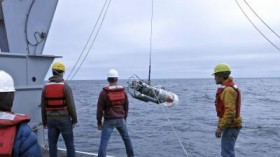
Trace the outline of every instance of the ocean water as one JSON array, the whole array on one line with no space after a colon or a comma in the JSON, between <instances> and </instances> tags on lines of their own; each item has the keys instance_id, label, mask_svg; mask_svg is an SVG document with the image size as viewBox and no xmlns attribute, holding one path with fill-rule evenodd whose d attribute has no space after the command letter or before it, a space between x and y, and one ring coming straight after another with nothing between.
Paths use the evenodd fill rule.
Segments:
<instances>
[{"instance_id":1,"label":"ocean water","mask_svg":"<svg viewBox=\"0 0 280 157\"><path fill-rule=\"evenodd\" d=\"M178 105L171 107L162 107L156 104L142 102L129 96L130 107L127 124L134 149L135 155L137 157L216 157L220 156L220 139L216 138L214 134L217 123L217 119L214 104L214 99L217 86L213 79L170 79L166 80L153 80L152 85L161 85L178 95L180 100ZM280 157L280 78L267 78L259 79L235 79L242 92L242 103L241 114L243 118L243 126L236 143L236 157ZM101 132L97 130L96 111L96 106L99 93L103 86L107 84L105 80L103 81L74 81L70 82L73 91L77 109L78 119L78 126L74 129L76 150L97 153L100 140L100 136ZM109 142L107 150L107 155L112 155L116 157L126 157L124 145L118 132L114 130ZM169 118L178 136L177 138L168 121L165 116ZM60 137L59 144L60 147L65 148L63 141ZM126 86L126 80L122 80L118 83ZM186 154L178 140L179 137L186 152Z\"/></svg>"}]
</instances>

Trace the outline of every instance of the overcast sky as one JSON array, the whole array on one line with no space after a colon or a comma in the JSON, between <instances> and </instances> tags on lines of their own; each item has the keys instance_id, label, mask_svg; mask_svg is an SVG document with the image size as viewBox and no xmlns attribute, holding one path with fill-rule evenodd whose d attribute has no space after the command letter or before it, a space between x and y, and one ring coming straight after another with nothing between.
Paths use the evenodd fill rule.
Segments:
<instances>
[{"instance_id":1,"label":"overcast sky","mask_svg":"<svg viewBox=\"0 0 280 157\"><path fill-rule=\"evenodd\" d=\"M280 77L280 52L261 36L246 18L234 0L154 0L154 4L152 46L152 78L211 78L211 74L216 64L221 63L228 63L231 67L233 76L241 78L246 77ZM128 79L131 75L135 74L144 79L148 77L149 54L150 48L150 37L152 2L151 0L112 0L103 24L91 51L74 79L106 79L107 71L111 68L118 69L121 79ZM44 54L51 54L64 57L56 60L64 62L67 68L66 77L75 64L85 45L101 10L105 0L60 0L57 7L44 51ZM280 0L246 0L255 11L276 33L280 34L280 18L279 14ZM262 32L276 45L280 48L280 39L269 30L252 12L245 4L243 0L238 0L245 11Z\"/></svg>"}]
</instances>

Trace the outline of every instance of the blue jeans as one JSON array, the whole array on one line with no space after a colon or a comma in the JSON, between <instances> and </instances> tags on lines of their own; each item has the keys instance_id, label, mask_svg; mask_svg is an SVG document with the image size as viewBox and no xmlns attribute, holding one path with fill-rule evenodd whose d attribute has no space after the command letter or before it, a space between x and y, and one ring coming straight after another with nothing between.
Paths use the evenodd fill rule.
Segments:
<instances>
[{"instance_id":1,"label":"blue jeans","mask_svg":"<svg viewBox=\"0 0 280 157\"><path fill-rule=\"evenodd\" d=\"M50 157L57 157L57 144L60 133L61 133L65 143L67 151L67 157L75 157L75 152L74 141L72 124L71 120L66 118L67 119L48 119L47 123L48 131L48 137L49 147Z\"/></svg>"},{"instance_id":2,"label":"blue jeans","mask_svg":"<svg viewBox=\"0 0 280 157\"><path fill-rule=\"evenodd\" d=\"M224 157L235 157L235 152L234 150L236 141L241 128L228 128L224 130L222 134L221 145L221 156Z\"/></svg>"},{"instance_id":3,"label":"blue jeans","mask_svg":"<svg viewBox=\"0 0 280 157\"><path fill-rule=\"evenodd\" d=\"M126 150L126 153L128 157L133 157L134 155L132 144L130 138L128 134L128 130L127 129L125 120L122 118L118 119L104 120L103 126L102 128L101 139L99 147L98 157L106 157L106 151L109 140L112 132L114 128L116 128L120 134L124 142Z\"/></svg>"}]
</instances>

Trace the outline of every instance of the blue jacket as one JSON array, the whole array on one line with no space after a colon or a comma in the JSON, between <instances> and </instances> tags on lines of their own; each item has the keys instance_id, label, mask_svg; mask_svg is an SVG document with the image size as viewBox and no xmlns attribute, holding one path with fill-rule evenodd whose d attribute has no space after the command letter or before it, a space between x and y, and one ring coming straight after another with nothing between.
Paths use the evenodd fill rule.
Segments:
<instances>
[{"instance_id":1,"label":"blue jacket","mask_svg":"<svg viewBox=\"0 0 280 157\"><path fill-rule=\"evenodd\" d=\"M42 157L42 150L40 145L38 144L36 136L29 126L28 126L26 122L22 122L24 123L19 124L16 136L14 142L13 153L13 157Z\"/></svg>"}]
</instances>

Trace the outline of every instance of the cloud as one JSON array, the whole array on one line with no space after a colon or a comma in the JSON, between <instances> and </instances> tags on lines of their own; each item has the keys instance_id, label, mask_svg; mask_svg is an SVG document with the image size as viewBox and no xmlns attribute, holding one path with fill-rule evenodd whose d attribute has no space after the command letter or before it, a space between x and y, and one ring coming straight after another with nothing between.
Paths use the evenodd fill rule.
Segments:
<instances>
[{"instance_id":1,"label":"cloud","mask_svg":"<svg viewBox=\"0 0 280 157\"><path fill-rule=\"evenodd\" d=\"M214 66L221 62L225 62L231 65L235 71L234 74L238 77L275 77L279 71L276 67L279 67L279 51L273 47L255 30L239 9L234 0L230 1L210 0L185 1L181 0L176 0L172 1L154 1L153 31L152 34L152 78L210 78ZM119 70L121 77L125 79L135 74L147 79L149 65L151 14L151 0L120 0L118 1L112 1L101 29L92 49L89 54L75 79L104 79L109 68L115 68ZM83 2L71 1L59 1L59 3L49 35L44 53L63 56L63 60L71 70L82 51L102 7L104 2L88 0L83 0ZM280 2L272 0L265 1L261 0L247 1L255 10L275 31L280 33L280 26L278 14L278 7ZM248 14L260 29L269 39L280 47L280 40L257 19L244 4L239 1Z\"/></svg>"}]
</instances>

